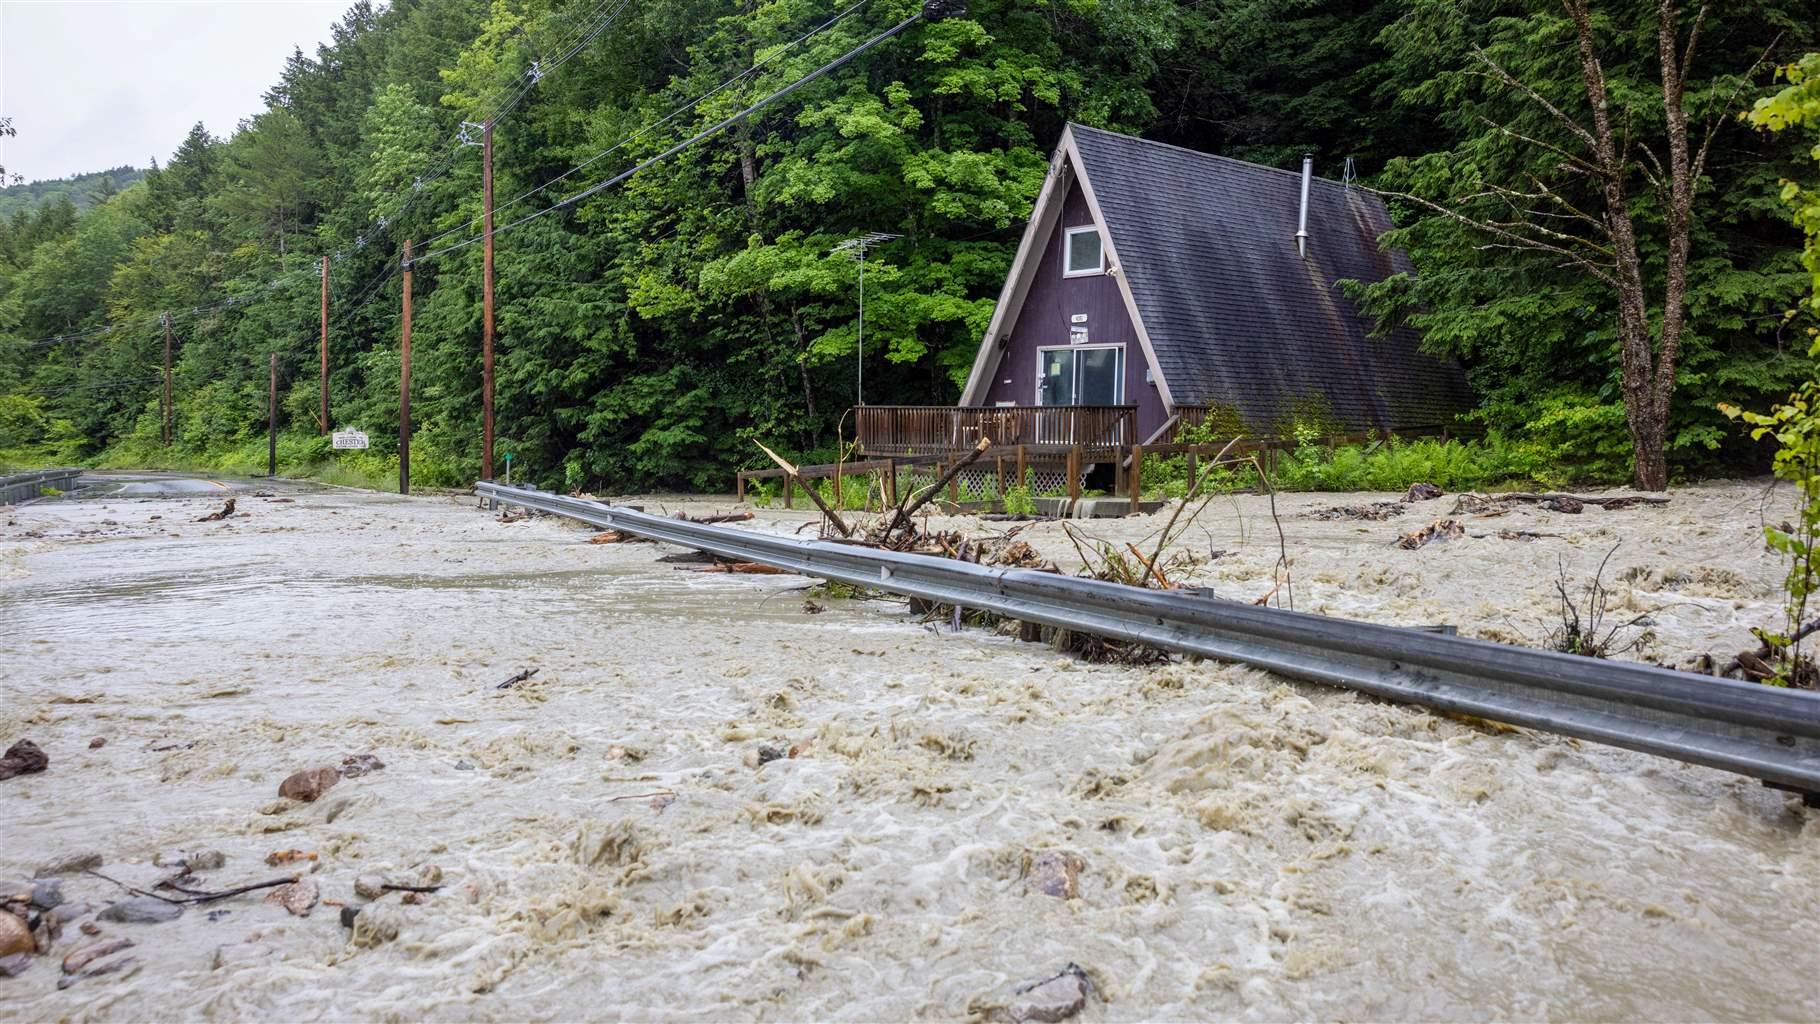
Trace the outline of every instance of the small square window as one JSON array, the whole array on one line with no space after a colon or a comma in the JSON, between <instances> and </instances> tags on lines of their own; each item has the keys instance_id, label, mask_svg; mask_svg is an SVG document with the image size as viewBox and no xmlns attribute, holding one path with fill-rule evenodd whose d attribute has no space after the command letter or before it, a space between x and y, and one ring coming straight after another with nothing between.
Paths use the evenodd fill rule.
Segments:
<instances>
[{"instance_id":1,"label":"small square window","mask_svg":"<svg viewBox=\"0 0 1820 1024\"><path fill-rule=\"evenodd\" d=\"M1104 251L1101 237L1097 228L1092 226L1068 228L1065 235L1064 276L1084 276L1104 273Z\"/></svg>"}]
</instances>

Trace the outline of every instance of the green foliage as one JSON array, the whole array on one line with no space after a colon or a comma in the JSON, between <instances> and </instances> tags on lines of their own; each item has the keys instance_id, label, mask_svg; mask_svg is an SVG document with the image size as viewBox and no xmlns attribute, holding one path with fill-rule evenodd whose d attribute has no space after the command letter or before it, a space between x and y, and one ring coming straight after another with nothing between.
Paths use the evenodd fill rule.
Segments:
<instances>
[{"instance_id":1,"label":"green foliage","mask_svg":"<svg viewBox=\"0 0 1820 1024\"><path fill-rule=\"evenodd\" d=\"M1534 451L1494 431L1481 440L1395 439L1361 445L1326 447L1306 442L1279 460L1271 483L1278 489L1296 491L1404 491L1413 483L1428 482L1450 491L1473 490L1536 477L1537 465Z\"/></svg>"},{"instance_id":2,"label":"green foliage","mask_svg":"<svg viewBox=\"0 0 1820 1024\"><path fill-rule=\"evenodd\" d=\"M76 210L84 210L110 199L143 177L145 172L130 166L121 166L104 171L79 174L60 179L35 181L0 187L0 218L10 219L19 215L37 212L50 205L67 202ZM0 167L0 182L4 182L4 169ZM4 129L0 129L0 136L9 133Z\"/></svg>"},{"instance_id":3,"label":"green foliage","mask_svg":"<svg viewBox=\"0 0 1820 1024\"><path fill-rule=\"evenodd\" d=\"M1773 438L1778 446L1774 459L1775 476L1794 484L1799 499L1795 523L1763 527L1767 545L1787 558L1789 566L1784 582L1784 624L1780 631L1756 630L1766 649L1774 654L1776 673L1770 681L1783 686L1812 674L1812 665L1804 665L1800 651L1802 626L1808 622L1808 607L1820 585L1820 384L1810 380L1767 414L1749 412L1727 404L1722 412L1752 425L1751 439ZM1820 341L1809 353L1820 358Z\"/></svg>"},{"instance_id":4,"label":"green foliage","mask_svg":"<svg viewBox=\"0 0 1820 1024\"><path fill-rule=\"evenodd\" d=\"M654 0L629 12L531 90L496 128L495 179L502 223L541 214L497 237L497 427L534 483L568 489L722 488L757 440L827 462L840 446L861 356L870 401L949 403L972 361L1063 124L1072 120L1290 168L1310 149L1335 173L1343 156L1388 185L1440 187L1538 162L1479 119L1506 113L1463 68L1475 41L1569 96L1573 70L1554 16L1504 0L1223 0L1219 4L975 2L969 16L919 25L722 134L585 201L551 211L550 204L654 154L823 64L916 9L915 0L879 0L800 46L784 48L830 13L810 0L760 0L730 7ZM316 51L289 58L259 111L223 140L197 125L143 181L31 192L30 210L4 206L22 193L0 190L0 456L132 465L191 465L217 472L263 471L267 357L277 354L282 467L384 480L397 466L399 244L414 238L418 254L470 238L480 213L478 153L446 140L523 87L529 65L602 15L595 0L359 0ZM1625 458L1607 417L1618 401L1605 301L1574 278L1398 210L1419 273L1370 292L1371 311L1423 325L1435 347L1464 357L1486 395L1497 451L1428 459L1462 478L1604 479ZM1774 192L1791 172L1789 156L1728 123L1709 169L1675 444L1684 467L1741 455L1711 401L1785 393L1804 371L1779 317L1806 283ZM470 482L479 472L480 246L470 245L422 259L415 268L413 481L426 485ZM1818 41L1800 0L1764 0L1714 13L1696 93L1702 113L1779 31L1778 52ZM320 450L316 423L317 259L339 253L331 278L330 387L335 424L367 429L376 447L361 457ZM1425 466L1399 443L1392 454L1313 453L1298 471L1314 482L1400 479ZM1632 39L1611 51L1619 103L1646 125L1650 55ZM176 440L167 450L159 433L160 312L175 312ZM868 255L863 354L857 322L858 264L829 250L866 230L902 235ZM1165 494L1187 488L1185 460L1147 460L1145 486ZM112 323L127 328L47 347L30 342ZM623 142L575 176L515 203L512 199ZM1234 411L1212 409L1206 439L1233 436ZM645 127L710 92L656 130ZM717 86L772 57L723 93Z\"/></svg>"},{"instance_id":5,"label":"green foliage","mask_svg":"<svg viewBox=\"0 0 1820 1024\"><path fill-rule=\"evenodd\" d=\"M1034 497L1028 485L1020 485L1008 488L1002 498L1002 510L1005 514L1013 516L1033 516L1038 512Z\"/></svg>"},{"instance_id":6,"label":"green foliage","mask_svg":"<svg viewBox=\"0 0 1820 1024\"><path fill-rule=\"evenodd\" d=\"M1776 476L1793 484L1799 497L1796 522L1764 527L1766 543L1789 561L1784 583L1784 621L1780 631L1755 630L1775 670L1767 683L1814 687L1816 674L1813 659L1800 653L1810 604L1820 585L1820 388L1810 366L1809 379L1767 414L1748 412L1728 403L1719 405L1725 415L1752 425L1751 439L1773 438L1778 445L1773 464ZM1758 100L1748 119L1772 132L1803 131L1810 138L1820 135L1820 53L1813 53L1780 71L1789 84L1775 95ZM1820 313L1820 190L1788 179L1780 192L1806 236L1805 265L1813 274L1812 291L1803 304L1811 313ZM1820 358L1820 336L1809 347L1809 359ZM1813 160L1820 163L1820 142L1808 151ZM1820 334L1810 326L1809 336Z\"/></svg>"},{"instance_id":7,"label":"green foliage","mask_svg":"<svg viewBox=\"0 0 1820 1024\"><path fill-rule=\"evenodd\" d=\"M1685 92L1694 146L1714 122L1713 154L1693 205L1687 304L1689 315L1670 413L1668 453L1673 465L1693 469L1751 457L1714 409L1718 400L1768 402L1803 378L1799 347L1789 345L1781 315L1806 288L1792 234L1774 198L1778 180L1791 175L1790 152L1764 143L1728 112L1739 91L1764 78L1769 64L1747 79L1761 57L1782 61L1820 43L1820 26L1806 0L1756 0L1709 6ZM1577 154L1583 147L1542 104L1503 83L1472 56L1477 48L1573 119L1591 120L1573 30L1561 5L1501 0L1411 0L1378 38L1388 57L1373 70L1386 111L1434 131L1433 141L1404 149L1371 178L1379 188L1443 200L1477 196L1459 207L1485 219L1507 223L1540 203L1559 232L1598 231L1549 201L1506 199L1493 185L1531 192L1547 181L1575 208L1597 221L1604 207L1599 185L1591 175L1562 173L1563 150ZM1519 437L1533 420L1553 431L1572 429L1544 404L1568 385L1598 405L1620 405L1616 298L1612 289L1553 253L1522 251L1423 206L1391 200L1398 228L1385 241L1408 249L1418 273L1354 291L1384 327L1405 324L1423 329L1426 346L1463 359L1475 388L1486 397L1485 424ZM1663 104L1656 4L1624 2L1593 5L1601 66L1610 85L1610 114L1625 135L1662 158ZM1649 295L1660 296L1667 262L1665 218L1646 157L1638 155L1624 180L1640 236L1642 273ZM1605 475L1611 454L1575 453ZM1683 39L1696 6L1684 4Z\"/></svg>"}]
</instances>

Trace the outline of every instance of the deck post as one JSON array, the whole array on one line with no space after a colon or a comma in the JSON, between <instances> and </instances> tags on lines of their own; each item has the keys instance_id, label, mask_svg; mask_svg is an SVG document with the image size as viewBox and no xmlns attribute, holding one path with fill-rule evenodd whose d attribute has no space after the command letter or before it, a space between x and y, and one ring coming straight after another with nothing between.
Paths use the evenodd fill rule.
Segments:
<instances>
[{"instance_id":1,"label":"deck post","mask_svg":"<svg viewBox=\"0 0 1820 1024\"><path fill-rule=\"evenodd\" d=\"M1187 479L1190 492L1186 497L1192 497L1192 490L1199 479L1198 468L1198 454L1196 446L1190 446L1187 452Z\"/></svg>"},{"instance_id":2,"label":"deck post","mask_svg":"<svg viewBox=\"0 0 1820 1024\"><path fill-rule=\"evenodd\" d=\"M793 487L792 478L786 474L783 478L783 486L784 506L787 510L793 508Z\"/></svg>"},{"instance_id":3,"label":"deck post","mask_svg":"<svg viewBox=\"0 0 1820 1024\"><path fill-rule=\"evenodd\" d=\"M1141 510L1142 486L1142 463L1144 452L1143 444L1132 445L1131 463L1127 481L1130 489L1130 514L1138 514Z\"/></svg>"},{"instance_id":4,"label":"deck post","mask_svg":"<svg viewBox=\"0 0 1820 1024\"><path fill-rule=\"evenodd\" d=\"M1081 468L1081 447L1078 443L1069 448L1066 461L1067 485L1067 492L1071 502L1077 502L1081 496L1080 476Z\"/></svg>"},{"instance_id":5,"label":"deck post","mask_svg":"<svg viewBox=\"0 0 1820 1024\"><path fill-rule=\"evenodd\" d=\"M949 480L949 498L952 504L958 506L960 503L959 481L958 474ZM954 463L959 460L953 460L944 466L944 473L953 468Z\"/></svg>"},{"instance_id":6,"label":"deck post","mask_svg":"<svg viewBox=\"0 0 1820 1024\"><path fill-rule=\"evenodd\" d=\"M888 496L889 504L894 508L898 502L898 470L896 458L887 458L887 478L884 490Z\"/></svg>"},{"instance_id":7,"label":"deck post","mask_svg":"<svg viewBox=\"0 0 1820 1024\"><path fill-rule=\"evenodd\" d=\"M1002 500L1006 491L1005 462L1003 455L996 456L997 496Z\"/></svg>"},{"instance_id":8,"label":"deck post","mask_svg":"<svg viewBox=\"0 0 1820 1024\"><path fill-rule=\"evenodd\" d=\"M745 486L746 482L745 473L742 469L736 473L736 500L742 504L745 500Z\"/></svg>"},{"instance_id":9,"label":"deck post","mask_svg":"<svg viewBox=\"0 0 1820 1024\"><path fill-rule=\"evenodd\" d=\"M1027 478L1027 455L1025 445L1019 443L1016 447L1016 486L1021 488L1026 486Z\"/></svg>"},{"instance_id":10,"label":"deck post","mask_svg":"<svg viewBox=\"0 0 1820 1024\"><path fill-rule=\"evenodd\" d=\"M838 460L834 465L833 478L833 505L837 510L842 508L843 474L843 463Z\"/></svg>"}]
</instances>

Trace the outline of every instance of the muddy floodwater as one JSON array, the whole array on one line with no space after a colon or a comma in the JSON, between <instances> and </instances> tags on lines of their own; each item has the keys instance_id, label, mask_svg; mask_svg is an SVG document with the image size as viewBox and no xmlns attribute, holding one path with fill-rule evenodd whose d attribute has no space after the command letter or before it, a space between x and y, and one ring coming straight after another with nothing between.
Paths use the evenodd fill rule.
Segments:
<instances>
[{"instance_id":1,"label":"muddy floodwater","mask_svg":"<svg viewBox=\"0 0 1820 1024\"><path fill-rule=\"evenodd\" d=\"M0 985L0 1016L18 1020L323 1019L959 1020L989 1016L1019 988L1078 963L1093 987L1077 1019L1816 1019L1820 1007L1820 813L1741 777L1544 735L1491 729L1216 663L1094 666L1012 638L921 623L900 602L811 597L800 577L705 574L657 561L653 544L589 544L587 531L549 518L503 524L466 497L410 498L287 485L237 496L239 516L203 523L225 491L134 492L0 510L0 745L30 738L49 755L48 771L0 781L0 884L85 852L116 882L150 890L174 856L226 855L178 884L209 892L307 870L322 899L303 917L257 892L191 908L163 924L69 919L50 953ZM1749 647L1749 626L1773 626L1778 565L1762 548L1759 516L1783 514L1759 484L1680 490L1668 506L1567 516L1531 508L1467 523L1464 539L1404 552L1393 539L1446 512L1452 496L1385 522L1315 519L1310 512L1375 497L1302 495L1279 502L1298 608L1535 643L1547 632L1557 563L1582 580L1611 548L1615 614L1646 617L1662 661ZM1190 533L1203 582L1249 601L1269 591L1280 544L1264 498L1212 505ZM366 753L385 767L343 778L313 803L278 797L289 774ZM57 987L67 952L116 937L134 940L121 969ZM64 899L99 910L129 894L96 875L65 869ZM1160 524L1157 516L1084 524L1107 539L1137 540ZM361 875L442 888L358 898ZM1058 523L1026 531L1051 558L1072 557ZM807 517L768 511L742 528L791 531Z\"/></svg>"}]
</instances>

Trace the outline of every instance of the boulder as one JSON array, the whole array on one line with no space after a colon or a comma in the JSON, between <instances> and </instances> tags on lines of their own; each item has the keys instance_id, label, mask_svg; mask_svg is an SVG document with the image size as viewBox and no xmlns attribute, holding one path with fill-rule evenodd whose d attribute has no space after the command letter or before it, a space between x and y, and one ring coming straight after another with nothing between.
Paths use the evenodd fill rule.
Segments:
<instances>
[{"instance_id":1,"label":"boulder","mask_svg":"<svg viewBox=\"0 0 1820 1024\"><path fill-rule=\"evenodd\" d=\"M102 920L126 923L160 923L175 920L183 914L185 908L180 904L173 903L154 897L145 896L130 898L110 905L99 913L98 918Z\"/></svg>"},{"instance_id":2,"label":"boulder","mask_svg":"<svg viewBox=\"0 0 1820 1024\"><path fill-rule=\"evenodd\" d=\"M30 903L41 910L50 910L65 902L61 879L57 878L46 878L35 881L31 888Z\"/></svg>"},{"instance_id":3,"label":"boulder","mask_svg":"<svg viewBox=\"0 0 1820 1024\"><path fill-rule=\"evenodd\" d=\"M99 868L105 863L101 853L90 851L82 851L65 855L44 864L35 872L34 877L39 878L76 874Z\"/></svg>"},{"instance_id":4,"label":"boulder","mask_svg":"<svg viewBox=\"0 0 1820 1024\"><path fill-rule=\"evenodd\" d=\"M1073 899L1079 896L1079 877L1086 864L1078 854L1065 851L1043 851L1034 855L1031 861L1029 876L1031 889L1042 894L1061 899Z\"/></svg>"},{"instance_id":5,"label":"boulder","mask_svg":"<svg viewBox=\"0 0 1820 1024\"><path fill-rule=\"evenodd\" d=\"M267 901L281 903L292 915L307 917L319 900L319 889L314 879L306 877L275 889L267 896Z\"/></svg>"},{"instance_id":6,"label":"boulder","mask_svg":"<svg viewBox=\"0 0 1820 1024\"><path fill-rule=\"evenodd\" d=\"M339 769L339 774L345 778L353 778L383 769L385 765L379 758L371 754L361 754L344 758Z\"/></svg>"},{"instance_id":7,"label":"boulder","mask_svg":"<svg viewBox=\"0 0 1820 1024\"><path fill-rule=\"evenodd\" d=\"M279 796L302 802L313 802L340 780L340 775L336 767L322 766L299 771L286 778L279 787Z\"/></svg>"},{"instance_id":8,"label":"boulder","mask_svg":"<svg viewBox=\"0 0 1820 1024\"><path fill-rule=\"evenodd\" d=\"M0 781L19 775L38 773L45 771L48 766L48 756L32 741L22 739L13 744L0 758Z\"/></svg>"},{"instance_id":9,"label":"boulder","mask_svg":"<svg viewBox=\"0 0 1820 1024\"><path fill-rule=\"evenodd\" d=\"M0 956L9 956L17 954L30 954L36 951L32 932L24 920L10 913L0 912Z\"/></svg>"},{"instance_id":10,"label":"boulder","mask_svg":"<svg viewBox=\"0 0 1820 1024\"><path fill-rule=\"evenodd\" d=\"M991 1020L1016 1024L1033 1021L1051 1024L1073 1017L1082 1010L1092 989L1091 981L1078 965L1070 963L1056 976L1018 988L1014 1000L990 1013Z\"/></svg>"}]
</instances>

